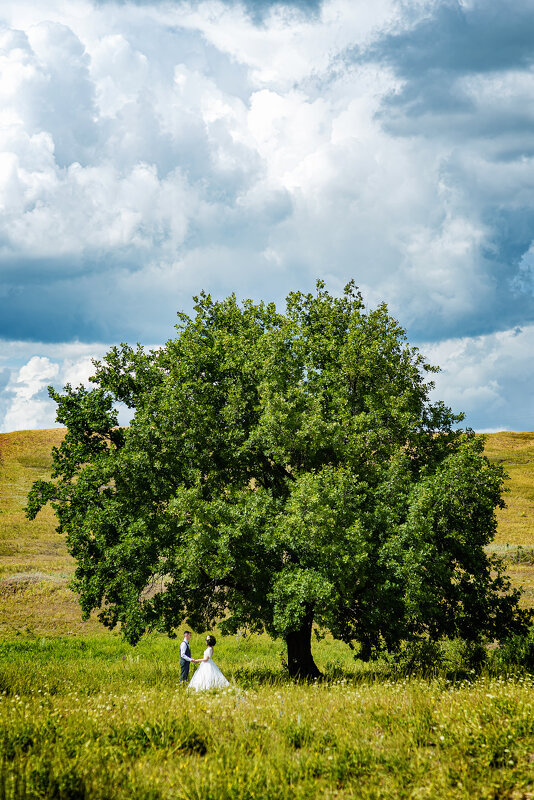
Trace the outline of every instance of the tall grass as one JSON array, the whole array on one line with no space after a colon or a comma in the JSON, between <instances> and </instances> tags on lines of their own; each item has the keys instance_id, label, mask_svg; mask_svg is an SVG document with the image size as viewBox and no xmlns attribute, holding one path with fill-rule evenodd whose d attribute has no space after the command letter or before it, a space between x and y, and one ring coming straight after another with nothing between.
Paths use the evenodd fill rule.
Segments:
<instances>
[{"instance_id":1,"label":"tall grass","mask_svg":"<svg viewBox=\"0 0 534 800\"><path fill-rule=\"evenodd\" d=\"M115 800L289 800L295 798L526 798L534 794L534 682L527 673L507 676L477 676L473 670L462 680L449 681L443 673L431 679L386 677L357 663L337 663L340 677L307 686L288 683L276 652L262 636L247 641L223 640L216 647L215 658L233 683L228 691L192 694L179 684L178 644L155 636L135 650L113 637L88 639L5 641L0 647L0 799L38 798ZM323 666L333 663L330 644L322 642L316 656ZM198 652L200 636L192 643Z\"/></svg>"}]
</instances>

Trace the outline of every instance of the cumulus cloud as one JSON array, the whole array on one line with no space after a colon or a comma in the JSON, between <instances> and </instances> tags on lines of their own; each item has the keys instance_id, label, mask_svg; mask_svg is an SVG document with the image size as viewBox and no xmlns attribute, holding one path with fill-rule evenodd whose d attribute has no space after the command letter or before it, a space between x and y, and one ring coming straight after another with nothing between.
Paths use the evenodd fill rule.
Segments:
<instances>
[{"instance_id":1,"label":"cumulus cloud","mask_svg":"<svg viewBox=\"0 0 534 800\"><path fill-rule=\"evenodd\" d=\"M534 349L534 326L526 326L477 337L464 337L420 346L431 363L439 364L442 370L434 379L436 386L433 395L447 403L456 411L465 411L468 424L477 430L532 430L532 397L534 393L534 373L528 368Z\"/></svg>"},{"instance_id":2,"label":"cumulus cloud","mask_svg":"<svg viewBox=\"0 0 534 800\"><path fill-rule=\"evenodd\" d=\"M449 220L453 215L464 228L470 227L474 233L470 253L466 254L463 270L471 273L466 284L459 283L455 294L462 295L466 312L454 321L464 332L483 332L499 327L504 329L516 322L528 323L534 319L533 286L523 281L525 256L533 240L534 190L532 172L534 116L531 110L534 98L532 35L534 18L531 4L523 1L486 3L479 0L463 3L450 1L429 6L429 12L409 26L390 32L374 42L365 55L354 53L355 59L372 60L389 66L398 80L398 86L382 98L378 115L383 129L397 139L404 138L433 153L436 184L440 186L442 212ZM440 229L435 223L426 230L426 237L440 249ZM422 336L427 320L421 315L415 327ZM448 334L445 327L436 327L437 336Z\"/></svg>"},{"instance_id":3,"label":"cumulus cloud","mask_svg":"<svg viewBox=\"0 0 534 800\"><path fill-rule=\"evenodd\" d=\"M82 385L89 389L94 388L89 379L94 373L94 359L101 358L108 349L98 345L83 345L79 343L51 346L33 343L33 348L50 354L45 356L32 356L26 360L29 349L27 343L15 342L6 348L12 351L12 357L18 350L18 356L14 359L23 362L20 367L7 366L0 370L0 432L57 427L56 416L57 406L48 396L48 386L52 386L60 392L67 383L74 387ZM131 417L131 411L120 403L116 407L120 425L127 425Z\"/></svg>"},{"instance_id":4,"label":"cumulus cloud","mask_svg":"<svg viewBox=\"0 0 534 800\"><path fill-rule=\"evenodd\" d=\"M336 292L354 276L370 306L384 300L417 342L470 340L531 325L534 318L533 281L534 218L532 33L534 13L528 0L463 1L338 0L123 2L4 0L0 34L0 337L30 343L161 341L171 335L176 309L191 309L191 296L204 288L216 294L281 301L291 288L310 289L319 276ZM23 364L10 362L10 381Z\"/></svg>"},{"instance_id":5,"label":"cumulus cloud","mask_svg":"<svg viewBox=\"0 0 534 800\"><path fill-rule=\"evenodd\" d=\"M7 366L0 368L0 432L28 429L57 427L56 418L56 404L48 397L48 386L51 385L60 392L67 383L74 387L82 385L89 389L94 388L89 379L95 373L93 360L101 358L109 348L96 344L75 343L56 345L49 345L41 343L3 342L3 354L0 358ZM131 416L130 410L118 403L117 408L120 424L127 424ZM29 355L33 349L47 355L33 356Z\"/></svg>"},{"instance_id":6,"label":"cumulus cloud","mask_svg":"<svg viewBox=\"0 0 534 800\"><path fill-rule=\"evenodd\" d=\"M7 393L12 397L3 421L3 429L7 431L13 430L39 428L51 426L50 404L41 396L42 391L59 372L59 367L45 357L34 356L20 369L7 386Z\"/></svg>"},{"instance_id":7,"label":"cumulus cloud","mask_svg":"<svg viewBox=\"0 0 534 800\"><path fill-rule=\"evenodd\" d=\"M89 376L94 373L92 359L101 357L107 348L97 344L76 342L64 344L48 345L41 342L28 342L12 340L0 340L0 431L4 432L13 430L52 427L56 425L55 418L56 410L55 405L48 396L47 386L51 385L60 390L68 381L73 387L82 384L89 386ZM36 351L40 355L33 355Z\"/></svg>"}]
</instances>

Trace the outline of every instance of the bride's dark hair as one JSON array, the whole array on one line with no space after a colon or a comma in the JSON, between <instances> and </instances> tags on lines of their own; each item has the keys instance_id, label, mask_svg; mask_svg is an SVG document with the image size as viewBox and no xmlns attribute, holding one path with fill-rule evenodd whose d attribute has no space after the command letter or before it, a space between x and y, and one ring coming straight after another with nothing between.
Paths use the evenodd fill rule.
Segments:
<instances>
[{"instance_id":1,"label":"bride's dark hair","mask_svg":"<svg viewBox=\"0 0 534 800\"><path fill-rule=\"evenodd\" d=\"M216 644L216 640L214 636L210 635L209 634L206 638L206 643L207 641L208 646L212 647Z\"/></svg>"}]
</instances>

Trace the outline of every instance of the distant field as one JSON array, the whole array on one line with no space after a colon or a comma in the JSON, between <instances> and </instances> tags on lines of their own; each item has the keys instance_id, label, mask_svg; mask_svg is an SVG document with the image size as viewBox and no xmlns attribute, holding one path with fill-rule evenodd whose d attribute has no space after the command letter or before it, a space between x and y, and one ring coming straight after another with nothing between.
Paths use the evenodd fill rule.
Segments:
<instances>
[{"instance_id":1,"label":"distant field","mask_svg":"<svg viewBox=\"0 0 534 800\"><path fill-rule=\"evenodd\" d=\"M51 463L50 451L53 445L58 445L65 433L60 429L0 433L0 635L24 634L51 635L55 634L94 633L102 629L96 621L82 622L76 599L67 587L75 565L66 550L64 539L55 532L55 517L50 507L41 512L35 521L29 523L23 512L28 492L34 480L48 477ZM509 573L516 585L523 585L525 591L524 604L534 606L534 433L517 433L505 432L487 435L486 452L491 461L501 461L510 477L506 497L507 508L498 512L498 531L492 550L509 558Z\"/></svg>"},{"instance_id":2,"label":"distant field","mask_svg":"<svg viewBox=\"0 0 534 800\"><path fill-rule=\"evenodd\" d=\"M487 435L485 453L491 461L502 463L509 477L507 484L508 491L505 495L506 508L497 512L498 528L494 544L490 549L508 557L510 561L508 571L515 585L522 585L525 593L523 600L525 605L534 606L534 432L521 433L511 432L503 432Z\"/></svg>"},{"instance_id":3,"label":"distant field","mask_svg":"<svg viewBox=\"0 0 534 800\"><path fill-rule=\"evenodd\" d=\"M43 510L33 522L27 520L23 511L31 485L37 479L49 477L51 464L51 447L60 443L65 433L61 428L0 434L0 634L27 633L49 634L93 632L102 628L95 620L83 624L76 598L67 586L74 569L74 562L67 551L64 538L55 532L56 518L50 506Z\"/></svg>"}]
</instances>

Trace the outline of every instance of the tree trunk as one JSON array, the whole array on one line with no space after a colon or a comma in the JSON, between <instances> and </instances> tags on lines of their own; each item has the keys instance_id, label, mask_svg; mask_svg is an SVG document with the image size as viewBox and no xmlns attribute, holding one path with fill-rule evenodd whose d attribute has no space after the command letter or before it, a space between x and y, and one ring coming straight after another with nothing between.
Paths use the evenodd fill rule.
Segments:
<instances>
[{"instance_id":1,"label":"tree trunk","mask_svg":"<svg viewBox=\"0 0 534 800\"><path fill-rule=\"evenodd\" d=\"M290 677L300 679L306 680L318 678L321 674L314 661L311 651L311 637L313 618L313 609L309 607L305 618L300 629L286 635L286 640L288 659L288 668Z\"/></svg>"}]
</instances>

